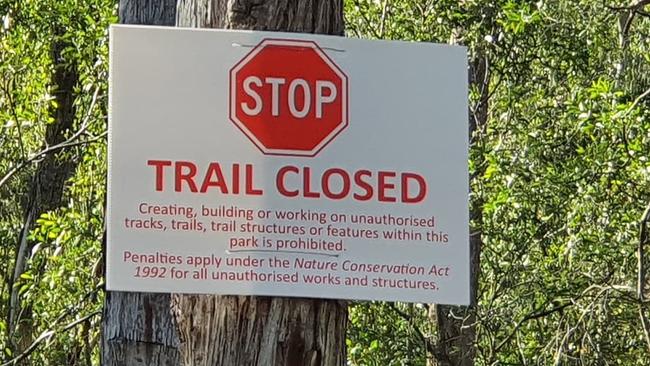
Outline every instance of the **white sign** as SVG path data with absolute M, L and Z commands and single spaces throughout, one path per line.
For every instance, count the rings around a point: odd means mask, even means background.
M 108 290 L 285 296 L 469 304 L 468 181 L 467 158 L 467 51 L 461 47 L 423 43 L 376 41 L 300 34 L 126 26 L 110 27 L 110 83 L 107 284 Z

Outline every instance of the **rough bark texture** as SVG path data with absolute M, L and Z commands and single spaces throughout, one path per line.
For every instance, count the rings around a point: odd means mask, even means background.
M 170 294 L 154 294 L 115 292 L 107 292 L 104 313 L 102 365 L 121 366 L 173 366 L 180 365 L 177 331 L 169 310 Z
M 347 305 L 343 302 L 327 300 L 232 296 L 174 295 L 181 340 L 184 365 L 260 365 L 306 366 L 329 365 L 344 365 L 346 360 L 345 345 L 345 332 L 347 320 Z
M 176 329 L 170 310 L 170 294 L 147 294 L 141 293 L 107 292 L 106 297 L 103 317 L 102 350 L 102 365 L 109 366 L 175 366 L 180 365 L 179 343 Z M 119 4 L 120 23 L 129 24 L 166 25 L 174 25 L 176 0 L 121 0 Z
M 430 319 L 437 324 L 438 334 L 434 357 L 429 364 L 433 366 L 473 366 L 476 353 L 476 348 L 475 344 L 476 334 L 475 324 L 476 320 L 475 312 L 478 295 L 478 290 L 480 267 L 480 254 L 483 243 L 481 235 L 483 202 L 481 197 L 475 197 L 470 208 L 470 219 L 472 223 L 469 234 L 470 254 L 470 298 L 471 302 L 470 307 L 437 305 L 431 307 Z M 483 129 L 488 120 L 489 74 L 487 58 L 484 53 L 478 50 L 476 56 L 470 63 L 469 83 L 478 87 L 481 92 L 480 100 L 476 110 L 470 111 L 469 122 L 469 136 L 471 145 L 476 143 L 475 132 Z M 477 176 L 482 176 L 485 172 L 478 168 L 474 176 L 470 176 L 470 181 Z M 485 164 L 475 164 L 480 167 Z
M 173 26 L 175 21 L 176 13 L 176 0 L 119 0 L 119 19 L 120 23 L 127 24 L 159 25 L 164 26 Z
M 173 295 L 173 306 L 181 336 L 181 349 L 184 364 L 191 365 L 245 366 L 249 365 L 268 366 L 278 365 L 289 366 L 340 366 L 346 364 L 345 335 L 347 319 L 347 303 L 330 300 L 227 296 Z M 201 27 L 318 33 L 343 35 L 343 5 L 341 0 L 189 0 L 179 0 L 176 26 Z
M 343 0 L 179 0 L 177 11 L 177 26 L 188 27 L 241 29 L 327 34 L 334 35 L 343 35 L 344 31 L 343 10 Z

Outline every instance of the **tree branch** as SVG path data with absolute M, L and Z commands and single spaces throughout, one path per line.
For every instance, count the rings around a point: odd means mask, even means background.
M 492 351 L 495 353 L 499 351 L 516 333 L 519 327 L 524 323 L 530 320 L 541 318 L 562 310 L 567 307 L 573 305 L 572 301 L 564 304 L 560 305 L 548 310 L 539 312 L 532 313 L 526 316 L 517 322 L 512 331 L 506 338 L 501 341 L 497 347 Z
M 641 218 L 640 222 L 639 235 L 639 239 L 637 251 L 638 255 L 638 261 L 637 296 L 640 302 L 644 302 L 645 298 L 644 292 L 646 272 L 646 269 L 644 261 L 645 253 L 645 246 L 649 240 L 648 236 L 647 227 L 648 221 L 650 221 L 650 202 L 646 208 Z
M 621 118 L 626 116 L 646 97 L 650 95 L 650 88 L 649 88 L 639 95 L 628 108 L 623 111 L 619 111 L 612 117 L 617 118 Z
M 644 313 L 643 304 L 639 304 L 639 312 L 641 323 L 642 328 L 648 348 L 649 352 L 650 350 L 650 323 Z
M 362 6 L 359 1 L 360 0 L 354 0 L 354 3 L 357 8 L 359 8 L 359 14 L 365 23 L 367 27 L 367 28 L 372 34 L 375 38 L 380 39 L 381 39 L 381 35 L 380 35 L 375 27 L 367 16 L 365 11 L 363 11 Z
M 9 109 L 15 121 L 16 127 L 18 133 L 19 145 L 21 151 L 21 155 L 24 161 L 27 156 L 25 150 L 22 131 L 21 129 L 21 125 L 18 114 L 17 114 L 15 102 L 12 95 L 12 91 L 15 87 L 15 79 L 12 79 L 13 86 L 11 87 L 3 84 L 3 91 L 7 98 L 9 106 Z M 11 83 L 8 80 L 7 83 Z
M 101 313 L 101 311 L 95 311 L 82 318 L 76 320 L 62 327 L 58 331 L 54 329 L 59 323 L 68 316 L 78 311 L 80 307 L 87 299 L 96 294 L 103 289 L 103 284 L 100 283 L 91 291 L 85 294 L 78 302 L 76 306 L 73 306 L 66 309 L 52 322 L 51 328 L 41 333 L 41 335 L 26 349 L 22 353 L 10 360 L 0 366 L 4 366 L 15 365 L 26 358 L 35 351 L 38 346 L 44 341 L 49 339 L 58 333 L 64 332 L 89 319 L 92 317 Z
M 437 354 L 437 352 L 433 345 L 427 339 L 419 328 L 414 323 L 413 325 L 412 317 L 408 314 L 397 308 L 393 302 L 387 302 L 387 304 L 391 310 L 392 310 L 402 318 L 408 322 L 412 329 L 413 329 L 424 345 L 426 350 L 431 354 Z
M 86 115 L 78 131 L 64 142 L 51 146 L 49 146 L 39 152 L 24 160 L 12 169 L 8 171 L 0 181 L 0 188 L 15 174 L 22 169 L 34 161 L 49 154 L 66 148 L 80 145 L 96 141 L 104 137 L 108 133 L 106 132 L 82 141 L 76 141 L 86 130 L 90 121 L 91 113 L 98 99 L 99 87 L 97 87 L 93 95 L 93 98 Z
M 97 141 L 101 139 L 106 136 L 108 132 L 106 131 L 101 134 L 84 140 L 73 142 L 66 141 L 66 142 L 49 147 L 32 156 L 26 160 L 22 162 L 17 166 L 9 171 L 0 181 L 0 188 L 15 174 L 29 164 L 38 159 L 47 155 L 69 147 L 73 147 Z
M 40 344 L 44 341 L 49 339 L 53 336 L 59 333 L 65 332 L 75 327 L 80 324 L 101 313 L 102 312 L 98 310 L 89 314 L 66 325 L 59 330 L 58 331 L 50 329 L 42 333 L 27 349 L 20 354 L 9 361 L 1 365 L 0 366 L 8 366 L 17 365 L 21 361 L 28 357 L 32 353 L 33 353 Z
M 612 10 L 620 11 L 631 10 L 638 11 L 640 10 L 647 5 L 650 4 L 650 0 L 640 0 L 628 6 L 616 6 L 606 5 L 606 7 Z
M 380 22 L 379 37 L 381 39 L 383 39 L 385 34 L 385 28 L 387 13 L 387 11 L 389 7 L 389 0 L 384 0 L 383 2 L 381 18 Z

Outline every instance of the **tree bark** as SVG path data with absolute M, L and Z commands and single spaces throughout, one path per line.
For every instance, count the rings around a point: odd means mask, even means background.
M 170 295 L 166 294 L 156 294 L 117 292 L 107 292 L 104 310 L 102 342 L 102 365 L 109 366 L 175 366 L 180 365 L 180 355 L 178 349 L 178 340 L 177 331 L 169 309 Z
M 149 25 L 174 26 L 176 15 L 176 0 L 119 0 L 119 21 L 123 24 L 136 24 Z
M 322 365 L 335 366 L 344 365 L 346 360 L 345 345 L 345 335 L 347 319 L 347 304 L 341 301 L 310 299 L 299 299 L 237 296 L 181 295 L 173 295 L 181 341 L 181 351 L 184 364 L 197 366 L 202 365 L 249 365 L 318 366 Z
M 176 328 L 170 310 L 170 294 L 156 294 L 113 292 L 107 292 L 104 308 L 102 334 L 102 365 L 109 366 L 175 366 L 180 365 L 180 355 L 178 349 L 179 342 Z M 176 13 L 176 0 L 120 0 L 119 5 L 119 12 L 120 22 L 125 24 L 174 25 Z
M 344 35 L 343 6 L 342 0 L 199 0 L 179 0 L 177 10 L 176 26 L 184 27 L 246 29 L 266 31 L 278 31 L 340 35 Z
M 342 366 L 346 363 L 345 338 L 347 318 L 347 303 L 334 300 L 277 298 L 234 296 L 173 295 L 173 307 L 181 337 L 181 353 L 185 365 L 262 366 L 282 365 L 293 366 Z M 192 27 L 210 27 L 315 33 L 343 35 L 343 5 L 341 0 L 269 0 L 265 1 L 241 0 L 179 0 L 176 25 Z

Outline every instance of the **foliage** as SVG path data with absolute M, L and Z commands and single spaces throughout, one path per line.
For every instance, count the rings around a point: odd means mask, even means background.
M 468 46 L 471 61 L 484 52 L 489 63 L 489 80 L 472 85 L 473 111 L 480 109 L 480 88 L 489 87 L 489 116 L 486 124 L 475 131 L 471 150 L 472 202 L 480 205 L 483 246 L 481 258 L 479 300 L 477 311 L 477 364 L 650 364 L 650 345 L 646 342 L 639 316 L 639 302 L 636 293 L 638 226 L 650 192 L 647 153 L 650 141 L 650 116 L 648 98 L 636 100 L 650 85 L 643 72 L 648 66 L 650 18 L 637 14 L 627 35 L 617 23 L 630 13 L 626 5 L 587 1 L 530 2 L 524 1 L 473 2 L 357 1 L 347 1 L 348 31 L 353 36 L 444 42 L 451 39 Z M 411 346 L 418 337 L 405 338 L 397 325 L 389 329 L 359 316 L 353 318 L 350 334 L 365 333 L 349 345 L 354 349 L 368 349 L 377 341 L 373 358 L 390 357 L 395 348 L 420 354 L 422 349 Z M 381 312 L 381 305 L 357 305 L 356 311 Z M 435 327 L 425 334 L 426 342 L 436 343 Z M 418 328 L 432 328 L 423 311 Z M 393 322 L 406 324 L 399 316 L 392 315 Z M 416 19 L 403 27 L 405 13 L 408 19 Z
M 116 3 L 104 0 L 72 1 L 2 0 L 0 6 L 0 125 L 0 263 L 3 280 L 0 287 L 0 344 L 3 350 L 2 363 L 27 356 L 29 364 L 56 365 L 86 365 L 98 363 L 99 312 L 101 308 L 101 241 L 103 233 L 103 203 L 105 194 L 106 152 L 107 38 L 107 25 L 115 20 Z M 26 263 L 21 267 L 16 260 L 22 239 L 26 241 Z M 69 170 L 64 187 L 56 185 L 57 175 Z M 17 294 L 17 305 L 12 305 L 12 292 Z M 69 93 L 74 97 L 66 101 L 64 93 Z M 65 116 L 66 111 L 73 111 L 71 118 Z M 18 310 L 13 318 L 11 308 Z M 72 82 L 64 85 L 65 78 Z
M 479 213 L 473 229 L 481 232 L 483 244 L 476 323 L 476 364 L 650 365 L 650 345 L 644 335 L 639 309 L 648 313 L 647 303 L 640 303 L 636 291 L 639 220 L 650 196 L 650 101 L 650 19 L 648 11 L 620 1 L 427 0 L 345 0 L 348 35 L 354 37 L 463 44 L 468 47 L 472 73 L 485 65 L 488 77 L 480 80 L 471 77 L 471 112 L 475 116 L 487 107 L 487 122 L 478 125 L 471 139 L 472 208 Z M 99 313 L 103 299 L 101 247 L 103 233 L 106 161 L 107 26 L 116 20 L 115 0 L 0 0 L 0 271 L 0 342 L 2 363 L 21 357 L 36 365 L 89 365 L 98 363 Z M 351 305 L 347 356 L 353 365 L 423 365 L 432 360 L 438 341 L 433 305 L 361 302 Z M 71 100 L 64 99 L 65 77 L 72 79 Z M 25 242 L 27 263 L 18 263 L 20 242 Z M 72 113 L 71 125 L 66 125 L 65 111 Z

